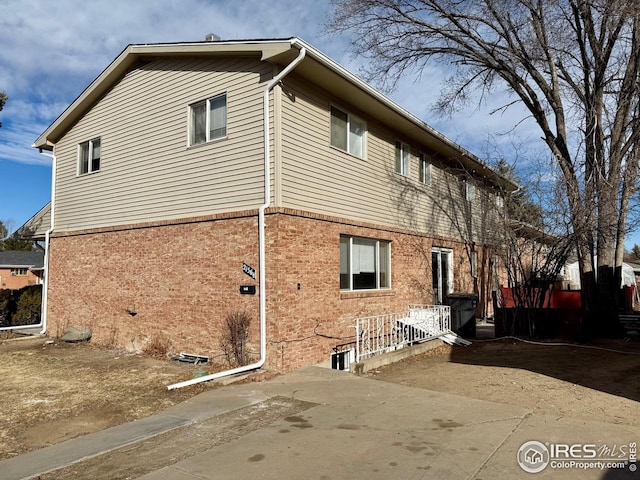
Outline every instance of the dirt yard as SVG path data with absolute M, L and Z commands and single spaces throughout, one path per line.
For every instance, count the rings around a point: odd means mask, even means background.
M 478 340 L 468 347 L 440 347 L 434 351 L 381 368 L 369 374 L 375 379 L 464 396 L 524 407 L 536 413 L 581 419 L 597 420 L 609 423 L 640 426 L 640 342 L 610 341 L 599 343 L 597 347 L 615 350 L 623 350 L 631 353 L 617 353 L 600 349 L 569 346 L 534 345 L 513 340 L 485 342 Z
M 106 350 L 86 344 L 65 344 L 40 338 L 0 343 L 0 389 L 4 403 L 0 413 L 0 460 L 81 435 L 150 415 L 182 401 L 208 388 L 218 388 L 215 384 L 207 383 L 172 391 L 166 391 L 166 385 L 190 378 L 198 367 Z M 596 419 L 606 422 L 640 426 L 640 355 L 623 354 L 586 348 L 531 345 L 514 341 L 476 342 L 470 347 L 447 347 L 382 368 L 370 374 L 371 378 L 524 407 L 535 412 L 567 417 Z M 640 352 L 640 343 L 609 342 L 602 347 Z M 306 407 L 276 401 L 276 409 L 293 412 Z M 68 478 L 63 475 L 45 478 Z
M 102 349 L 86 344 L 71 344 L 37 338 L 32 339 L 5 340 L 0 345 L 0 390 L 3 402 L 0 411 L 0 459 L 4 459 L 68 439 L 148 416 L 187 399 L 207 388 L 215 388 L 215 384 L 207 383 L 170 391 L 166 390 L 167 385 L 192 378 L 194 370 L 207 370 L 201 366 L 185 365 L 170 361 Z

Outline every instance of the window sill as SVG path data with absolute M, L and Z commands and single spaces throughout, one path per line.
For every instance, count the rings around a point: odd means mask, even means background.
M 94 175 L 100 173 L 101 170 L 94 170 L 94 171 L 82 173 L 78 173 L 76 176 L 76 178 L 88 177 L 92 175 Z
M 222 142 L 228 139 L 228 135 L 226 135 L 226 136 L 214 139 L 199 143 L 193 144 L 188 144 L 186 148 L 189 150 L 198 148 L 217 143 Z
M 384 290 L 366 290 L 344 291 L 340 291 L 340 300 L 343 300 L 359 298 L 385 297 L 390 296 L 395 296 L 395 292 L 390 289 Z
M 363 160 L 366 161 L 366 154 L 362 156 L 357 155 L 330 144 L 330 148 L 336 151 L 359 160 Z

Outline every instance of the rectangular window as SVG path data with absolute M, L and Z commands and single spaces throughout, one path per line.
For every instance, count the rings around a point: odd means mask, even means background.
M 28 269 L 26 268 L 15 268 L 11 269 L 11 275 L 14 276 L 26 276 L 28 273 Z
M 189 145 L 195 145 L 226 137 L 227 133 L 227 99 L 226 94 L 222 94 L 197 103 L 190 106 L 190 132 Z
M 378 240 L 356 237 L 340 236 L 340 290 L 365 290 L 386 289 L 390 288 L 391 263 L 390 250 L 390 242 Z
M 78 151 L 78 174 L 80 175 L 100 171 L 101 145 L 101 141 L 99 137 L 86 142 L 79 144 Z
M 496 207 L 500 210 L 502 210 L 504 206 L 504 200 L 502 196 L 498 194 L 497 193 L 495 197 L 496 203 Z
M 421 183 L 428 185 L 431 183 L 431 164 L 428 160 L 425 154 L 421 153 L 419 155 L 419 178 Z
M 331 109 L 331 145 L 358 157 L 365 158 L 365 151 L 366 123 L 360 119 L 337 108 L 332 106 Z
M 400 174 L 406 176 L 410 175 L 409 174 L 410 148 L 407 144 L 397 141 L 396 140 L 395 159 L 395 171 Z
M 475 198 L 475 185 L 469 180 L 468 179 L 465 183 L 465 196 L 466 200 L 472 202 Z

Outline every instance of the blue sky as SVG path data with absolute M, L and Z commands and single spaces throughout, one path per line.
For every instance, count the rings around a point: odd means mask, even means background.
M 10 97 L 0 116 L 3 125 L 0 129 L 0 219 L 17 228 L 40 209 L 50 199 L 51 181 L 50 160 L 31 147 L 34 141 L 114 58 L 129 44 L 204 40 L 206 34 L 215 33 L 223 39 L 274 38 L 298 36 L 357 74 L 364 61 L 350 52 L 348 35 L 327 34 L 325 24 L 333 11 L 329 0 L 159 0 L 152 2 L 133 2 L 129 0 L 88 1 L 82 0 L 3 0 L 0 4 L 0 89 Z M 396 102 L 447 136 L 483 159 L 501 154 L 513 159 L 513 137 L 525 144 L 529 154 L 538 150 L 539 134 L 534 125 L 523 121 L 511 135 L 505 134 L 523 118 L 516 110 L 504 115 L 489 114 L 505 97 L 498 95 L 481 107 L 471 106 L 449 118 L 436 117 L 431 108 L 447 76 L 448 65 L 431 67 L 420 76 L 401 79 L 396 90 L 387 94 Z M 498 152 L 486 146 L 489 136 L 498 144 Z M 633 237 L 627 243 L 640 243 L 640 239 Z

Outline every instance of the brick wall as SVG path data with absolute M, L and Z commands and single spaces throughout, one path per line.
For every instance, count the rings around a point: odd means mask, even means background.
M 140 351 L 156 338 L 169 340 L 171 353 L 183 351 L 211 356 L 219 362 L 223 361 L 219 340 L 225 315 L 233 310 L 246 310 L 254 317 L 250 349 L 257 354 L 259 349 L 259 296 L 239 294 L 239 285 L 258 285 L 241 270 L 243 261 L 258 270 L 257 214 L 232 218 L 216 218 L 173 225 L 156 225 L 112 231 L 104 230 L 80 234 L 59 235 L 52 239 L 49 297 L 49 335 L 60 335 L 67 326 L 91 327 L 95 343 Z M 457 261 L 465 255 L 463 244 L 370 225 L 359 225 L 324 216 L 273 208 L 267 216 L 267 283 L 267 368 L 283 371 L 328 360 L 334 346 L 355 342 L 355 319 L 364 316 L 404 311 L 410 303 L 432 303 L 431 278 L 431 251 L 432 245 L 454 249 L 455 291 L 467 289 L 468 263 Z M 341 292 L 339 284 L 340 264 L 339 235 L 348 235 L 391 241 L 392 289 L 375 292 Z M 136 310 L 136 316 L 128 315 L 127 310 Z
M 246 310 L 254 317 L 251 350 L 258 351 L 258 295 L 240 295 L 239 285 L 258 285 L 241 270 L 243 262 L 258 268 L 257 238 L 257 217 L 246 217 L 172 225 L 160 225 L 117 231 L 100 231 L 92 233 L 54 237 L 51 242 L 48 333 L 57 336 L 68 326 L 92 328 L 94 342 L 141 352 L 153 339 L 168 340 L 173 353 L 186 352 L 213 356 L 220 355 L 219 339 L 224 318 L 230 310 Z M 127 310 L 138 312 L 132 317 Z
M 334 347 L 355 341 L 355 319 L 359 317 L 405 311 L 409 304 L 422 303 L 431 304 L 433 296 L 431 288 L 431 249 L 433 245 L 452 248 L 456 260 L 464 253 L 464 246 L 460 243 L 366 225 L 356 225 L 333 218 L 286 210 L 269 218 L 269 247 L 272 254 L 267 257 L 268 321 L 269 335 L 267 340 L 268 362 L 273 368 L 285 371 L 302 366 L 327 361 Z M 339 283 L 340 269 L 339 235 L 347 235 L 391 241 L 392 289 L 373 292 L 341 292 Z M 461 279 L 469 276 L 468 265 L 454 261 L 455 290 L 459 292 L 462 287 Z

